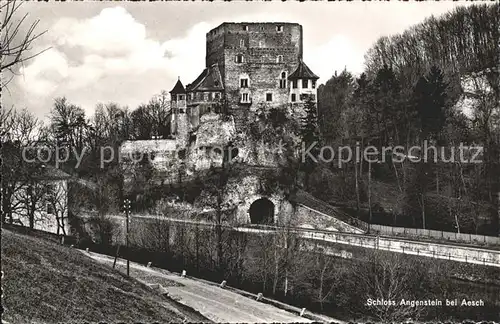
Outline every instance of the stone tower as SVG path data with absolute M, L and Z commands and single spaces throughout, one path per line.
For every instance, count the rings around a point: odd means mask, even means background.
M 186 97 L 186 91 L 182 83 L 179 79 L 172 90 L 170 91 L 171 99 L 171 132 L 175 137 L 178 145 L 182 147 L 186 145 L 188 140 L 189 124 L 188 117 L 186 113 L 187 108 Z
M 219 65 L 224 86 L 224 95 L 228 106 L 238 125 L 238 120 L 244 121 L 246 112 L 256 109 L 260 106 L 277 107 L 290 102 L 290 95 L 288 77 L 297 67 L 302 58 L 302 28 L 301 24 L 273 22 L 274 23 L 224 23 L 206 34 L 206 66 Z
M 289 75 L 288 79 L 290 83 L 289 82 L 290 94 L 290 105 L 292 113 L 296 116 L 303 116 L 305 113 L 304 108 L 304 104 L 310 97 L 317 104 L 317 80 L 320 78 L 312 72 L 301 59 L 295 71 Z

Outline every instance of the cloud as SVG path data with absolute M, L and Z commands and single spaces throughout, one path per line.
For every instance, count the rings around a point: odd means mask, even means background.
M 105 8 L 97 15 L 88 19 L 79 20 L 71 18 L 60 18 L 49 31 L 50 40 L 53 46 L 50 50 L 34 58 L 27 66 L 19 69 L 24 78 L 18 79 L 21 87 L 34 102 L 41 97 L 48 101 L 57 96 L 66 96 L 73 102 L 88 105 L 87 109 L 90 113 L 99 100 L 107 102 L 112 100 L 124 105 L 134 105 L 148 101 L 151 96 L 171 86 L 178 76 L 182 76 L 185 83 L 192 81 L 201 71 L 204 66 L 205 48 L 205 35 L 211 26 L 203 22 L 193 26 L 186 34 L 180 37 L 163 41 L 147 38 L 145 25 L 139 22 L 122 7 Z M 83 98 L 82 94 L 88 92 L 100 95 L 93 98 L 94 103 L 89 103 L 88 98 Z M 136 99 L 127 102 L 131 97 Z
M 68 76 L 68 65 L 66 57 L 60 52 L 54 49 L 49 49 L 49 50 L 40 55 L 33 60 L 31 64 L 24 68 L 21 68 L 21 72 L 23 76 L 21 80 L 23 85 L 29 86 L 29 90 L 34 94 L 40 96 L 52 93 L 57 88 L 58 84 Z

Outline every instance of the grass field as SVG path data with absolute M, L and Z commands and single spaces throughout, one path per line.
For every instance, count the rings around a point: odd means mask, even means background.
M 9 323 L 45 323 L 106 322 L 110 323 L 123 322 L 198 322 L 207 320 L 197 312 L 189 310 L 172 300 L 158 294 L 136 280 L 129 278 L 107 266 L 97 263 L 76 250 L 41 239 L 3 230 L 1 235 L 2 243 L 2 269 L 4 276 L 2 283 L 4 291 L 3 305 L 4 309 L 3 320 Z

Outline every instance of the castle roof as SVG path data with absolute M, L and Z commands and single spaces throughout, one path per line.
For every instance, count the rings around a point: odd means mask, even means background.
M 170 94 L 182 94 L 186 92 L 186 91 L 182 83 L 179 79 L 172 90 L 171 89 Z
M 293 73 L 289 75 L 288 79 L 290 80 L 299 79 L 311 79 L 315 80 L 319 79 L 319 77 L 313 73 L 307 65 L 301 60 L 300 60 L 297 68 Z
M 219 69 L 218 64 L 215 64 L 210 67 L 203 70 L 203 71 L 191 84 L 187 85 L 187 91 L 220 91 L 224 89 L 221 74 Z

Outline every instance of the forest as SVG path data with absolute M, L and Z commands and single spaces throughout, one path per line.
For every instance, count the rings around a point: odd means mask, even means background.
M 342 168 L 326 164 L 317 166 L 311 176 L 313 182 L 310 189 L 317 197 L 334 204 L 340 205 L 367 221 L 380 224 L 493 235 L 498 233 L 498 201 L 500 197 L 499 177 L 500 129 L 499 28 L 499 5 L 460 7 L 440 17 L 432 17 L 400 34 L 380 38 L 365 55 L 365 71 L 358 77 L 345 70 L 335 74 L 318 89 L 318 123 L 323 144 L 337 147 L 358 145 L 362 147 L 373 146 L 377 148 L 400 146 L 407 149 L 417 145 L 423 151 L 425 142 L 439 149 L 430 159 L 417 161 L 386 159 L 385 163 L 360 162 L 347 164 Z M 461 144 L 465 147 L 481 147 L 481 163 L 468 163 L 459 158 L 458 148 Z M 473 154 L 472 150 L 464 151 L 465 156 Z

